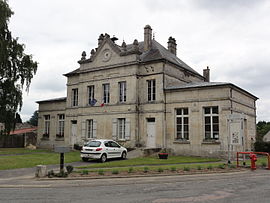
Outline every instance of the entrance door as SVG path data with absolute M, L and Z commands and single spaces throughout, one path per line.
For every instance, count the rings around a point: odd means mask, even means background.
M 71 132 L 70 143 L 73 149 L 75 142 L 76 144 L 77 139 L 76 141 L 77 126 L 77 121 L 71 121 Z
M 156 148 L 156 127 L 155 118 L 147 118 L 147 148 Z

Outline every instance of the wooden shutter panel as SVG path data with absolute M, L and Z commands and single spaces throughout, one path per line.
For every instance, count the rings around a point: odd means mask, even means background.
M 86 139 L 86 121 L 84 121 L 86 120 L 82 121 L 81 125 L 82 123 L 81 129 L 82 133 L 81 131 L 81 137 L 82 139 Z
M 130 133 L 130 119 L 128 118 L 126 118 L 125 125 L 125 138 L 126 140 L 130 140 L 130 136 L 131 138 Z
M 112 138 L 113 140 L 117 140 L 117 119 L 113 119 L 112 122 Z
M 97 138 L 97 132 L 96 134 L 97 128 L 97 121 L 95 120 L 93 120 L 93 138 Z

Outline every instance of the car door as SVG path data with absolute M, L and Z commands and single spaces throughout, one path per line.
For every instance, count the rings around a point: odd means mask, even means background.
M 107 158 L 113 158 L 114 150 L 111 146 L 111 142 L 110 141 L 106 141 L 105 143 L 104 141 L 105 150 L 107 154 Z
M 122 153 L 122 149 L 121 149 L 120 145 L 118 145 L 115 141 L 114 143 L 112 140 L 111 145 L 114 150 L 113 149 L 114 153 L 113 152 L 115 159 L 117 157 L 121 157 Z

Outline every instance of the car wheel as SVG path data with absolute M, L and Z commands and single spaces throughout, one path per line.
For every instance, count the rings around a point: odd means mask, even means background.
M 86 162 L 90 159 L 84 157 L 81 159 L 85 162 Z
M 128 154 L 124 151 L 122 154 L 121 158 L 124 159 L 126 159 L 127 155 Z
M 100 159 L 100 160 L 102 163 L 106 162 L 107 158 L 106 154 L 102 154 L 101 158 Z

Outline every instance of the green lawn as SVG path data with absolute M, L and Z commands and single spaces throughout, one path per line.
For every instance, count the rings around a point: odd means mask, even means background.
M 34 149 L 34 150 L 22 148 L 0 148 L 0 155 L 11 154 L 21 154 L 36 153 L 47 152 L 51 152 L 50 150 L 40 149 Z
M 141 165 L 159 165 L 187 163 L 191 163 L 208 162 L 213 162 L 220 161 L 220 159 L 210 158 L 193 157 L 177 156 L 169 156 L 169 158 L 167 159 L 159 159 L 156 157 L 143 157 L 131 159 L 116 161 L 110 161 L 103 163 L 96 163 L 85 166 L 77 167 L 82 169 L 85 168 L 101 168 L 120 167 L 138 166 Z
M 43 153 L 36 153 L 41 151 L 37 150 L 32 154 L 17 155 L 1 156 L 0 157 L 0 170 L 14 169 L 19 168 L 26 168 L 33 167 L 37 165 L 41 165 L 58 164 L 59 162 L 59 153 L 50 152 L 42 151 Z M 65 153 L 65 163 L 80 161 L 80 153 L 78 152 L 68 152 L 70 153 Z

